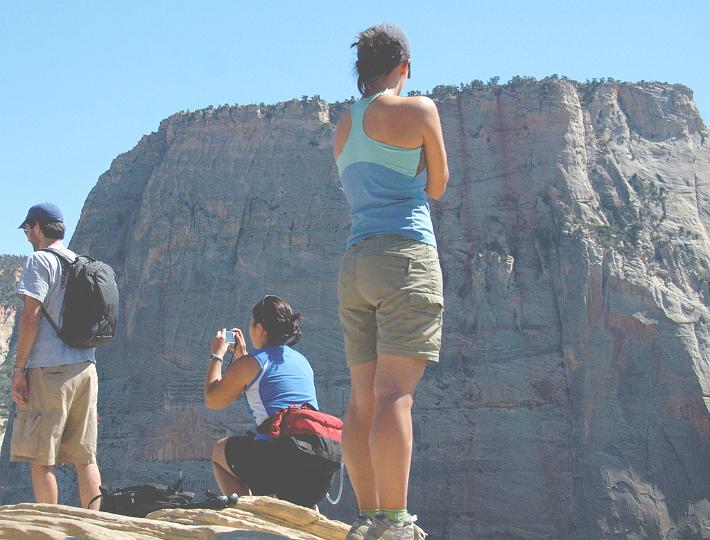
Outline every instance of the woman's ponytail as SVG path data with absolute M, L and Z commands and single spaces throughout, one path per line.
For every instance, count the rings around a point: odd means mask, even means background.
M 304 318 L 301 313 L 294 313 L 289 304 L 279 297 L 274 295 L 266 295 L 261 302 L 255 304 L 252 310 L 252 315 L 254 322 L 262 324 L 268 336 L 268 345 L 294 345 L 299 342 L 302 334 L 300 321 Z
M 299 342 L 302 334 L 301 326 L 300 322 L 303 318 L 303 315 L 300 313 L 292 313 L 290 323 L 290 327 L 289 331 L 290 335 L 286 343 L 289 345 L 294 345 Z

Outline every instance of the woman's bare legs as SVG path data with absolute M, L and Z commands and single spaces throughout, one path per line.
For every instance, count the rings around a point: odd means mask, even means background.
M 346 412 L 342 440 L 343 456 L 356 496 L 359 509 L 372 511 L 379 508 L 374 473 L 370 457 L 370 448 L 369 443 L 375 404 L 374 389 L 375 371 L 378 363 L 372 362 L 357 365 L 350 367 L 351 379 L 351 390 L 349 406 Z
M 228 438 L 223 438 L 217 442 L 213 450 L 212 459 L 212 467 L 217 484 L 224 495 L 229 495 L 233 493 L 240 495 L 251 495 L 249 488 L 244 484 L 232 473 L 230 468 L 226 461 L 225 454 L 225 446 Z
M 357 499 L 360 510 L 372 510 L 376 509 L 393 510 L 406 509 L 408 485 L 413 439 L 411 411 L 414 391 L 425 370 L 427 361 L 405 357 L 389 355 L 380 355 L 377 361 L 351 367 L 351 393 L 349 406 L 346 413 L 343 437 L 343 448 L 344 458 Z
M 398 510 L 407 508 L 407 493 L 413 443 L 413 433 L 411 412 L 414 391 L 426 368 L 428 361 L 392 355 L 379 355 L 374 380 L 375 407 L 369 441 L 370 457 L 374 472 L 379 510 Z

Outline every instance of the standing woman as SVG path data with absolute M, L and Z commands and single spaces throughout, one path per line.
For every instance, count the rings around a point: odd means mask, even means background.
M 434 101 L 424 96 L 400 97 L 410 70 L 410 50 L 407 37 L 399 27 L 384 23 L 361 32 L 356 43 L 358 88 L 362 96 L 339 121 L 334 136 L 334 154 L 350 209 L 352 228 L 338 279 L 339 314 L 345 338 L 345 349 L 351 376 L 351 395 L 343 435 L 344 458 L 357 498 L 360 513 L 347 536 L 347 540 L 418 539 L 426 536 L 407 511 L 407 494 L 413 440 L 411 410 L 414 392 L 428 362 L 438 362 L 443 316 L 443 287 L 428 199 L 439 199 L 444 193 L 448 178 L 448 168 L 439 116 Z

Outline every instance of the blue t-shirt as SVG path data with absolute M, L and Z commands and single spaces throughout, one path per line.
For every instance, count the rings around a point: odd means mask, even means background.
M 247 407 L 254 418 L 257 426 L 261 424 L 276 412 L 291 405 L 300 405 L 308 403 L 318 410 L 313 371 L 308 361 L 302 354 L 286 345 L 263 347 L 249 353 L 258 361 L 260 368 L 259 373 L 247 387 L 246 391 Z M 268 435 L 258 435 L 257 439 L 269 439 Z
M 61 328 L 62 320 L 62 310 L 66 285 L 62 279 L 62 266 L 58 257 L 51 253 L 43 251 L 36 251 L 27 258 L 23 272 L 16 289 L 16 294 L 21 297 L 28 296 L 42 303 L 45 309 L 57 326 Z M 37 334 L 28 359 L 27 367 L 31 368 L 56 366 L 91 361 L 95 361 L 95 348 L 76 348 L 66 345 L 57 335 L 44 314 L 42 314 Z M 73 252 L 62 246 L 58 249 L 72 258 L 76 256 Z

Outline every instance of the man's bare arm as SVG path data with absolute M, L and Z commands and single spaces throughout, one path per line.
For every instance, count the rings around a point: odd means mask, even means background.
M 38 330 L 40 321 L 42 314 L 42 304 L 37 300 L 29 296 L 25 295 L 23 308 L 19 323 L 17 348 L 16 351 L 16 359 L 15 366 L 18 368 L 25 368 L 29 357 L 30 352 L 34 344 Z
M 28 359 L 36 338 L 42 313 L 42 304 L 37 300 L 29 296 L 25 295 L 22 313 L 19 322 L 18 337 L 15 366 L 13 371 L 12 386 L 12 398 L 20 407 L 24 406 L 29 398 L 29 391 L 25 371 L 27 367 Z

